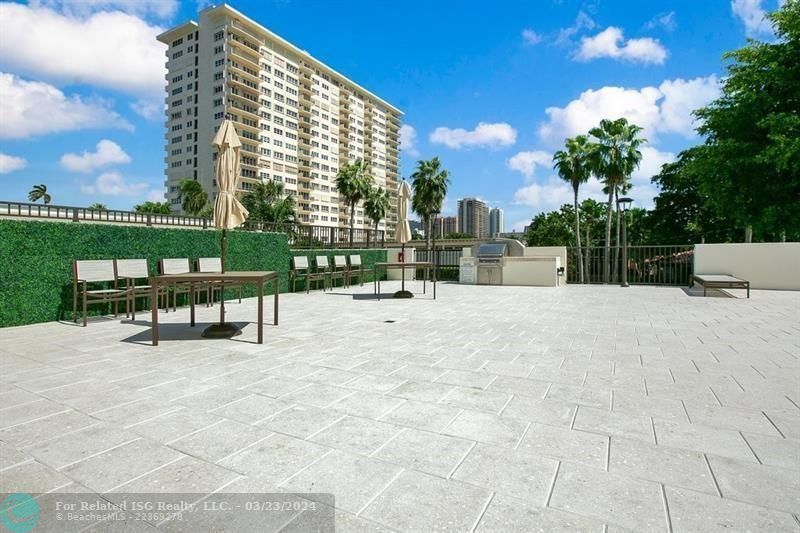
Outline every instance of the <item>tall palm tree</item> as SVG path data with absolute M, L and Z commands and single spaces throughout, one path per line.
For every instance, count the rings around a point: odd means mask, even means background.
M 425 230 L 426 248 L 430 246 L 430 236 L 432 232 L 431 223 L 431 214 L 440 212 L 450 182 L 449 177 L 449 172 L 441 167 L 441 162 L 437 156 L 428 161 L 422 160 L 417 162 L 417 168 L 411 176 L 413 191 L 411 206 L 413 211 L 422 217 Z
M 203 188 L 201 184 L 196 180 L 185 178 L 180 183 L 180 196 L 182 208 L 184 211 L 192 215 L 198 215 L 205 208 L 209 201 L 208 193 Z
M 374 222 L 375 232 L 375 238 L 377 239 L 378 226 L 380 221 L 385 218 L 391 207 L 388 191 L 380 187 L 377 187 L 370 190 L 364 202 L 364 210 L 366 215 Z
M 361 159 L 357 159 L 351 163 L 341 166 L 335 179 L 335 183 L 340 198 L 348 205 L 349 215 L 350 240 L 352 244 L 353 231 L 355 220 L 356 205 L 367 197 L 372 186 L 373 180 L 370 171 L 368 163 Z
M 602 181 L 607 189 L 608 198 L 606 228 L 605 253 L 603 264 L 603 278 L 605 283 L 610 282 L 610 263 L 611 231 L 613 203 L 617 190 L 625 184 L 634 170 L 639 166 L 642 156 L 638 147 L 647 140 L 639 136 L 643 128 L 629 123 L 624 117 L 616 120 L 603 119 L 598 127 L 592 128 L 589 133 L 594 139 L 594 146 L 591 157 L 591 167 L 596 176 Z
M 566 150 L 559 150 L 553 155 L 554 167 L 561 178 L 572 185 L 574 196 L 575 230 L 577 250 L 579 277 L 580 283 L 584 283 L 584 266 L 581 248 L 580 221 L 578 199 L 580 185 L 586 182 L 591 175 L 590 161 L 592 146 L 585 135 L 580 135 L 576 137 L 567 139 L 565 143 Z
M 38 201 L 39 199 L 43 200 L 44 204 L 50 204 L 52 199 L 51 195 L 47 191 L 47 186 L 43 184 L 34 185 L 32 189 L 28 195 L 29 201 L 34 202 Z

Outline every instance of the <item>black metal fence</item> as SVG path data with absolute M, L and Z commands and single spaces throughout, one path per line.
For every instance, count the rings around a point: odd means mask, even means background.
M 437 248 L 435 252 L 422 248 L 417 248 L 415 252 L 417 261 L 427 261 L 434 262 L 437 266 L 437 278 L 441 280 L 458 280 L 460 259 L 462 255 L 462 248 Z
M 0 201 L 0 217 L 14 217 L 82 222 L 138 224 L 149 226 L 167 226 L 206 229 L 214 227 L 212 219 L 202 217 L 167 214 L 146 213 L 108 209 L 98 210 L 81 207 Z M 246 221 L 240 230 L 286 233 L 291 247 L 298 248 L 372 248 L 385 246 L 385 231 L 381 230 L 333 227 L 295 224 L 280 224 Z
M 690 245 L 650 246 L 637 245 L 628 247 L 627 279 L 629 284 L 683 286 L 688 284 L 689 278 L 693 271 L 694 246 Z M 585 283 L 604 283 L 603 265 L 606 258 L 606 249 L 602 247 L 582 247 L 581 254 L 585 270 Z M 609 283 L 620 283 L 622 279 L 623 259 L 622 247 L 612 246 L 609 250 L 610 262 Z M 567 277 L 568 283 L 580 283 L 578 247 L 570 247 L 566 250 L 568 254 Z

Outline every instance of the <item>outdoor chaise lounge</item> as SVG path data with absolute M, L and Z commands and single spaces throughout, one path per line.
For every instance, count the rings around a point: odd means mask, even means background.
M 134 308 L 135 306 L 136 298 L 150 299 L 150 284 L 140 285 L 136 285 L 137 281 L 149 279 L 149 271 L 146 259 L 114 259 L 117 283 L 115 287 L 120 288 L 120 283 L 124 283 L 126 289 L 131 292 L 130 297 Z M 149 302 L 149 305 L 158 305 L 158 302 Z M 130 310 L 126 308 L 126 316 L 129 315 Z
M 127 309 L 130 309 L 135 320 L 135 309 L 130 305 L 132 292 L 127 289 L 113 288 L 89 289 L 89 284 L 103 283 L 107 286 L 116 283 L 117 279 L 115 268 L 115 262 L 111 260 L 76 260 L 73 264 L 73 319 L 77 324 L 77 306 L 79 295 L 82 301 L 82 326 L 87 326 L 87 305 L 92 304 L 101 304 L 114 303 L 114 315 L 118 316 L 118 303 L 125 301 Z
M 243 285 L 239 283 L 226 283 L 224 284 L 207 284 L 206 288 L 207 292 L 207 298 L 206 303 L 213 306 L 214 298 L 214 291 L 219 291 L 220 298 L 224 298 L 224 289 L 238 289 L 239 304 L 242 299 L 242 289 Z M 215 273 L 222 272 L 222 262 L 220 257 L 206 257 L 197 259 L 197 271 L 204 273 Z
M 364 282 L 364 271 L 363 266 L 361 260 L 361 256 L 357 254 L 353 254 L 349 256 L 349 264 L 347 276 L 348 280 L 348 285 L 352 285 L 352 281 L 354 277 L 358 277 L 360 285 L 363 286 Z
M 721 289 L 728 288 L 747 289 L 747 298 L 750 298 L 750 281 L 744 280 L 729 275 L 719 274 L 695 274 L 690 276 L 689 285 L 692 286 L 695 282 L 699 284 L 703 287 L 703 296 L 705 297 L 707 292 L 707 288 L 716 288 Z
M 347 274 L 348 266 L 346 257 L 342 255 L 334 255 L 333 267 L 330 272 L 330 277 L 331 287 L 333 287 L 335 279 L 341 279 L 343 287 L 347 287 Z

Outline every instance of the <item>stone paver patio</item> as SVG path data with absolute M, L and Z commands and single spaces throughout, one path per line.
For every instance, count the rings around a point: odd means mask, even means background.
M 353 297 L 371 293 L 371 287 L 281 296 L 281 325 L 265 327 L 265 345 L 256 345 L 254 325 L 234 340 L 208 341 L 193 337 L 217 316 L 217 309 L 198 308 L 199 328 L 188 332 L 188 309 L 162 315 L 162 345 L 150 348 L 147 313 L 134 323 L 98 318 L 85 329 L 60 322 L 0 330 L 0 492 L 333 492 L 339 531 L 770 531 L 800 531 L 800 293 L 753 291 L 751 300 L 690 296 L 680 288 L 571 286 L 559 289 L 439 285 L 439 299 L 387 300 Z M 255 300 L 228 305 L 230 320 L 253 320 Z M 293 530 L 296 516 L 289 514 L 277 526 Z

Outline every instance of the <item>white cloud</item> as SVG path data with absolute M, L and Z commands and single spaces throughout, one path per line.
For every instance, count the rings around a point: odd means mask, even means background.
M 661 171 L 661 167 L 665 164 L 676 161 L 676 155 L 672 152 L 662 152 L 652 146 L 645 146 L 639 149 L 642 154 L 642 159 L 638 168 L 633 173 L 631 177 L 631 182 L 634 186 L 631 192 L 635 193 L 637 188 L 643 185 L 649 185 L 651 177 L 657 174 Z
M 550 168 L 552 165 L 552 155 L 544 151 L 539 150 L 535 151 L 522 151 L 516 154 L 507 160 L 507 166 L 512 170 L 520 172 L 527 178 L 532 178 L 535 172 L 537 166 L 542 166 Z
M 704 78 L 666 80 L 658 87 L 651 86 L 638 89 L 627 89 L 620 87 L 608 86 L 595 90 L 585 90 L 580 96 L 563 107 L 549 107 L 545 111 L 549 119 L 538 127 L 540 138 L 551 146 L 560 146 L 567 137 L 586 133 L 603 119 L 627 118 L 631 122 L 644 128 L 644 136 L 653 142 L 658 133 L 676 133 L 688 138 L 693 137 L 695 124 L 692 111 L 707 104 L 720 93 L 716 76 L 712 75 Z
M 506 123 L 486 123 L 480 122 L 471 132 L 461 128 L 452 129 L 445 127 L 438 127 L 430 134 L 430 141 L 435 144 L 441 144 L 454 149 L 471 146 L 497 148 L 497 147 L 513 145 L 516 140 L 516 130 Z
M 766 12 L 762 6 L 763 0 L 731 0 L 731 8 L 734 16 L 740 19 L 745 27 L 746 36 L 753 38 L 773 35 L 772 27 L 768 19 L 766 19 Z
M 163 19 L 168 19 L 175 15 L 179 6 L 178 0 L 30 0 L 29 4 L 34 7 L 48 7 L 70 15 L 85 16 L 98 11 L 121 11 L 138 16 L 152 16 Z
M 95 152 L 84 151 L 81 155 L 70 153 L 64 154 L 61 158 L 60 162 L 62 167 L 70 171 L 86 173 L 92 172 L 104 166 L 115 164 L 124 164 L 132 162 L 130 157 L 116 142 L 105 139 L 98 142 Z
M 25 168 L 27 165 L 27 160 L 23 158 L 0 153 L 0 174 L 6 174 L 18 170 Z
M 532 29 L 526 28 L 521 33 L 523 44 L 528 46 L 533 45 L 540 43 L 543 39 L 543 37 Z
M 146 201 L 159 202 L 165 202 L 165 194 L 163 190 L 151 189 L 148 193 L 146 197 Z
M 675 17 L 676 13 L 673 11 L 663 13 L 660 13 L 656 15 L 649 21 L 645 24 L 645 29 L 649 30 L 653 30 L 658 28 L 662 28 L 669 32 L 676 30 L 677 24 Z
M 609 58 L 647 64 L 662 64 L 667 56 L 667 51 L 658 40 L 650 38 L 642 38 L 625 40 L 621 29 L 611 26 L 594 36 L 582 37 L 580 47 L 575 56 L 577 60 L 588 61 L 600 58 Z
M 117 172 L 108 172 L 100 174 L 92 184 L 84 184 L 80 186 L 82 193 L 91 195 L 98 194 L 108 196 L 134 196 L 139 195 L 149 186 L 145 183 L 126 183 L 121 175 Z
M 38 135 L 90 128 L 118 128 L 133 131 L 133 126 L 112 110 L 109 102 L 102 100 L 85 100 L 77 95 L 66 95 L 57 88 L 42 82 L 24 80 L 12 74 L 0 73 L 0 118 L 0 138 L 26 138 Z
M 566 28 L 562 28 L 559 32 L 555 42 L 556 45 L 566 45 L 571 43 L 574 35 L 580 31 L 585 29 L 590 30 L 596 27 L 596 23 L 583 11 L 580 10 L 573 25 Z
M 163 100 L 156 100 L 140 99 L 130 104 L 130 107 L 133 111 L 147 120 L 158 120 L 164 118 L 165 108 Z
M 0 18 L 3 22 L 3 30 L 0 36 L 0 64 L 22 73 L 34 75 L 46 81 L 95 85 L 138 95 L 162 96 L 165 84 L 165 47 L 155 39 L 163 28 L 151 25 L 136 16 L 118 11 L 110 12 L 102 11 L 83 17 L 62 14 L 45 7 L 38 8 L 15 3 L 1 3 Z
M 414 127 L 405 123 L 399 130 L 400 144 L 400 149 L 406 154 L 412 157 L 417 157 L 421 154 L 416 147 L 417 133 Z

